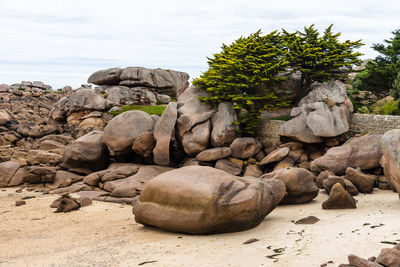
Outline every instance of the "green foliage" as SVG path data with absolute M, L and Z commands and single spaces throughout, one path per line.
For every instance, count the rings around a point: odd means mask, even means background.
M 398 102 L 396 101 L 388 101 L 383 107 L 383 114 L 388 115 L 393 115 L 397 114 L 399 110 L 398 107 Z
M 271 117 L 270 120 L 274 120 L 289 121 L 292 117 L 290 115 L 281 115 L 283 116 Z
M 242 135 L 251 135 L 255 133 L 255 130 L 261 117 L 261 112 L 267 109 L 276 109 L 276 108 L 289 105 L 289 102 L 285 100 L 270 89 L 271 85 L 282 80 L 282 78 L 276 75 L 285 70 L 287 63 L 284 57 L 283 45 L 280 35 L 275 31 L 263 36 L 260 30 L 247 37 L 241 37 L 230 45 L 223 44 L 221 52 L 208 59 L 209 69 L 199 78 L 194 80 L 193 84 L 206 89 L 212 96 L 200 98 L 204 103 L 217 104 L 223 102 L 232 102 L 235 110 L 240 111 L 238 123 Z
M 400 72 L 399 72 L 396 79 L 394 81 L 390 92 L 391 96 L 392 96 L 396 99 L 399 99 L 400 97 Z
M 332 25 L 328 27 L 322 36 L 312 25 L 304 28 L 304 32 L 297 31 L 293 34 L 283 30 L 283 35 L 275 31 L 263 36 L 260 30 L 247 37 L 241 37 L 230 45 L 222 45 L 221 52 L 208 59 L 209 69 L 198 78 L 194 80 L 193 84 L 206 89 L 210 93 L 210 97 L 204 97 L 200 98 L 203 102 L 215 105 L 222 102 L 232 102 L 235 110 L 239 113 L 237 124 L 240 129 L 242 135 L 253 135 L 261 117 L 261 113 L 266 110 L 273 110 L 290 104 L 283 94 L 279 95 L 273 89 L 286 78 L 280 74 L 290 69 L 294 72 L 301 72 L 301 90 L 297 100 L 299 100 L 309 92 L 311 83 L 315 81 L 322 82 L 334 78 L 342 78 L 346 76 L 348 71 L 353 64 L 357 64 L 361 62 L 358 58 L 361 54 L 352 50 L 363 45 L 360 41 L 352 42 L 348 40 L 340 43 L 339 39 L 340 33 L 332 33 Z
M 132 110 L 140 110 L 145 112 L 149 114 L 150 115 L 156 115 L 161 116 L 167 106 L 165 105 L 145 106 L 146 105 L 127 105 L 122 107 L 122 110 L 108 112 L 114 116 L 116 116 L 124 112 Z
M 393 87 L 395 81 L 400 71 L 400 29 L 391 32 L 395 36 L 387 40 L 384 40 L 384 44 L 375 44 L 371 47 L 380 54 L 376 57 L 374 61 L 370 61 L 366 66 L 365 70 L 357 74 L 353 83 L 353 87 L 362 90 L 367 90 L 373 92 L 380 97 L 388 95 L 391 90 L 397 100 L 399 97 L 398 93 Z
M 397 115 L 400 113 L 399 106 L 399 101 L 394 100 L 392 97 L 386 97 L 382 99 L 377 101 L 374 104 L 368 108 L 365 106 L 361 107 L 358 111 L 358 113 L 372 114 L 387 115 Z
M 286 47 L 286 57 L 293 72 L 299 71 L 301 74 L 301 79 L 300 84 L 302 88 L 301 93 L 298 97 L 298 101 L 309 92 L 311 83 L 316 81 L 323 82 L 332 79 L 342 79 L 346 77 L 349 71 L 354 64 L 358 65 L 362 62 L 359 58 L 362 54 L 353 50 L 363 45 L 360 40 L 353 42 L 349 40 L 342 42 L 338 41 L 341 33 L 332 33 L 333 24 L 329 26 L 322 35 L 315 29 L 313 25 L 304 28 L 304 32 L 297 31 L 294 33 L 290 33 L 283 29 L 283 40 Z
M 361 106 L 363 107 L 358 108 L 358 113 L 365 114 L 370 114 L 370 113 L 369 109 L 365 106 Z

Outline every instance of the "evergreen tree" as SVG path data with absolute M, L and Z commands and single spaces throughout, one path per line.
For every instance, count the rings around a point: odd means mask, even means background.
M 391 32 L 395 37 L 383 41 L 385 42 L 382 44 L 375 44 L 371 47 L 380 54 L 372 61 L 367 64 L 365 70 L 357 74 L 353 83 L 353 88 L 359 90 L 365 90 L 373 92 L 379 97 L 383 97 L 387 95 L 391 92 L 397 91 L 393 87 L 395 81 L 400 70 L 400 29 Z M 396 98 L 399 98 L 397 94 Z
M 342 79 L 346 77 L 352 66 L 362 63 L 358 57 L 363 54 L 352 51 L 363 45 L 360 40 L 353 42 L 349 40 L 342 42 L 338 41 L 341 33 L 333 33 L 332 30 L 333 25 L 331 25 L 325 30 L 322 37 L 316 28 L 315 30 L 314 24 L 308 27 L 304 27 L 304 32 L 297 31 L 294 33 L 290 33 L 283 29 L 283 41 L 286 47 L 286 57 L 293 72 L 299 71 L 301 74 L 300 86 L 301 90 L 297 97 L 297 101 L 309 93 L 310 87 L 313 82 L 323 82 L 332 79 Z
M 288 62 L 284 59 L 283 44 L 280 35 L 275 31 L 263 36 L 260 30 L 247 37 L 242 37 L 235 41 L 230 45 L 223 44 L 220 53 L 214 54 L 212 58 L 208 58 L 209 69 L 199 78 L 194 80 L 193 84 L 206 89 L 211 95 L 210 97 L 200 98 L 206 103 L 232 102 L 234 109 L 241 111 L 239 115 L 239 119 L 237 123 L 243 135 L 249 135 L 253 134 L 263 111 L 267 109 L 274 109 L 281 106 L 287 106 L 289 103 L 279 96 L 273 91 L 269 89 L 272 84 L 280 81 L 285 78 L 277 77 L 277 74 L 284 71 Z

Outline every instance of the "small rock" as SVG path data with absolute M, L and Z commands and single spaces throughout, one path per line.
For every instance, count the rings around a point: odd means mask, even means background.
M 356 207 L 356 203 L 354 199 L 343 187 L 340 183 L 336 183 L 332 188 L 328 199 L 322 203 L 322 208 L 325 209 L 355 209 Z
M 248 240 L 243 243 L 244 244 L 249 244 L 259 241 L 259 239 L 253 238 L 252 238 Z
M 15 205 L 17 206 L 21 206 L 26 204 L 26 201 L 22 200 L 17 200 Z
M 295 224 L 314 224 L 321 220 L 320 219 L 314 216 L 310 216 L 303 218 L 296 221 Z

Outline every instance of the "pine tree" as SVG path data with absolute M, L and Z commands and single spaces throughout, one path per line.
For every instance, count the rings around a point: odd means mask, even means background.
M 290 104 L 273 91 L 269 89 L 271 85 L 285 78 L 277 77 L 277 74 L 284 71 L 287 65 L 287 61 L 284 58 L 283 46 L 280 35 L 274 31 L 262 37 L 260 30 L 247 37 L 242 37 L 235 41 L 230 45 L 223 44 L 220 53 L 214 54 L 212 58 L 208 58 L 209 69 L 199 78 L 194 80 L 193 84 L 206 89 L 212 95 L 209 97 L 202 98 L 203 102 L 216 104 L 222 102 L 232 102 L 235 109 L 241 112 L 237 123 L 243 135 L 250 135 L 254 133 L 262 112 L 267 109 L 273 109 Z
M 293 72 L 299 71 L 301 75 L 300 85 L 301 89 L 297 97 L 297 101 L 309 93 L 310 87 L 313 82 L 323 82 L 332 79 L 342 79 L 346 77 L 352 65 L 357 65 L 362 62 L 358 57 L 363 54 L 352 51 L 363 45 L 360 40 L 353 42 L 349 40 L 342 42 L 338 41 L 342 33 L 333 33 L 332 30 L 333 25 L 330 25 L 321 37 L 317 29 L 315 29 L 314 24 L 308 27 L 304 27 L 304 32 L 297 31 L 294 33 L 290 33 L 283 29 L 283 41 L 286 47 L 286 57 L 289 62 L 289 66 Z
M 371 47 L 380 54 L 372 61 L 367 64 L 365 70 L 357 74 L 353 83 L 353 88 L 359 90 L 365 90 L 373 92 L 379 97 L 383 97 L 389 94 L 390 91 L 393 91 L 393 84 L 400 70 L 400 29 L 391 32 L 394 36 L 394 37 L 384 41 L 384 44 L 375 44 Z

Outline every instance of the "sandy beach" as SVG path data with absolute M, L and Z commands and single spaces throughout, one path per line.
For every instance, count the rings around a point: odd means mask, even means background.
M 356 196 L 358 207 L 354 210 L 322 210 L 321 204 L 328 196 L 321 192 L 313 202 L 303 205 L 279 206 L 256 228 L 243 232 L 204 236 L 197 236 L 164 232 L 154 228 L 144 227 L 135 222 L 131 206 L 93 201 L 93 205 L 68 213 L 55 213 L 49 206 L 57 196 L 25 191 L 16 194 L 15 188 L 0 191 L 0 266 L 192 266 L 319 266 L 325 263 L 329 266 L 336 266 L 340 263 L 346 263 L 348 254 L 353 253 L 363 257 L 379 254 L 380 249 L 394 246 L 380 241 L 400 242 L 400 229 L 397 218 L 400 214 L 400 202 L 397 194 L 390 191 L 375 190 L 373 194 Z M 312 225 L 295 225 L 294 221 L 310 215 L 318 217 L 320 221 Z M 36 196 L 27 200 L 24 206 L 16 207 L 14 202 L 26 196 Z M 252 238 L 260 240 L 250 244 L 242 243 Z

